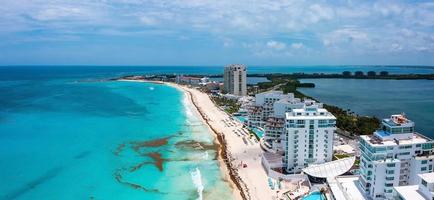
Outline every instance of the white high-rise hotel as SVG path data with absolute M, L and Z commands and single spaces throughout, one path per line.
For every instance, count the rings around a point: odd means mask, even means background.
M 297 173 L 310 164 L 319 164 L 331 161 L 333 154 L 333 140 L 334 132 L 336 129 L 336 118 L 328 111 L 317 104 L 312 102 L 310 103 L 305 103 L 302 109 L 294 109 L 290 112 L 286 113 L 286 121 L 285 125 L 286 129 L 285 138 L 285 150 L 284 163 L 286 163 L 286 171 L 289 173 Z
M 302 101 L 294 96 L 292 93 L 284 94 L 280 91 L 271 91 L 262 93 L 256 95 L 255 105 L 249 110 L 249 126 L 254 127 L 260 127 L 264 128 L 265 132 L 262 143 L 268 148 L 275 152 L 283 155 L 283 164 L 287 172 L 292 173 L 297 173 L 310 164 L 318 164 L 331 161 L 333 152 L 333 138 L 335 129 L 336 119 L 332 114 L 322 107 L 322 104 L 311 100 L 306 100 Z
M 227 93 L 232 94 L 238 96 L 245 96 L 247 95 L 246 74 L 246 66 L 241 64 L 233 64 L 225 66 L 224 71 L 224 91 Z
M 415 124 L 403 115 L 393 115 L 388 119 L 383 119 L 381 129 L 377 131 L 372 135 L 366 135 L 360 136 L 360 145 L 361 155 L 359 184 L 362 190 L 373 199 L 393 199 L 393 188 L 399 186 L 412 185 L 419 184 L 420 180 L 418 174 L 433 172 L 433 142 L 431 139 L 419 134 L 414 131 Z

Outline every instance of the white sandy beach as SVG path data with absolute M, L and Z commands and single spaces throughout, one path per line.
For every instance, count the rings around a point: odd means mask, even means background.
M 258 199 L 263 200 L 272 199 L 272 197 L 277 195 L 268 185 L 268 177 L 261 164 L 261 158 L 262 150 L 260 147 L 259 142 L 256 142 L 254 138 L 249 138 L 248 134 L 243 131 L 241 131 L 243 126 L 241 123 L 236 120 L 231 120 L 231 117 L 226 113 L 218 108 L 211 100 L 208 95 L 195 89 L 170 83 L 166 83 L 169 85 L 177 88 L 187 93 L 192 98 L 192 102 L 198 110 L 204 121 L 216 135 L 220 134 L 224 135 L 224 140 L 226 144 L 226 149 L 221 149 L 227 152 L 227 157 L 230 162 L 230 168 L 225 163 L 221 163 L 222 169 L 226 175 L 232 174 L 232 178 L 235 178 L 235 183 L 230 177 L 228 178 L 232 183 L 236 199 Z M 246 168 L 241 167 L 241 163 L 246 164 Z M 242 141 L 245 137 L 246 142 Z M 242 191 L 242 195 L 240 192 L 239 187 Z
M 159 84 L 163 83 L 176 88 L 185 93 L 190 102 L 196 110 L 198 115 L 210 129 L 210 132 L 214 133 L 217 141 L 222 147 L 221 149 L 225 154 L 220 153 L 219 159 L 222 171 L 231 185 L 235 199 L 250 199 L 261 200 L 276 199 L 276 191 L 271 190 L 268 184 L 268 177 L 262 166 L 261 161 L 262 150 L 259 143 L 255 141 L 255 138 L 250 138 L 247 133 L 247 130 L 242 130 L 243 126 L 238 120 L 232 120 L 230 116 L 215 105 L 211 100 L 207 94 L 195 89 L 176 84 L 156 81 L 132 80 L 123 80 L 121 81 L 149 82 Z M 240 163 L 247 164 L 245 169 Z M 219 140 L 219 135 L 223 135 L 222 140 Z

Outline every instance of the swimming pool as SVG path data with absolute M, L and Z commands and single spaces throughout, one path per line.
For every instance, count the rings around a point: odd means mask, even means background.
M 308 195 L 304 197 L 303 196 L 303 200 L 325 200 L 325 197 L 318 191 L 314 192 L 313 192 Z
M 252 128 L 252 130 L 258 137 L 262 138 L 264 133 L 265 132 L 257 128 Z
M 237 118 L 241 123 L 245 123 L 243 122 L 247 121 L 247 117 L 245 116 L 235 116 L 235 118 Z

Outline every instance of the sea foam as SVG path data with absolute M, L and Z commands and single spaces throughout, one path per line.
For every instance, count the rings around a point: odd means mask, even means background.
M 203 198 L 203 194 L 204 186 L 202 182 L 202 179 L 200 170 L 196 167 L 195 169 L 190 172 L 193 183 L 197 189 L 198 196 L 197 200 L 202 200 Z

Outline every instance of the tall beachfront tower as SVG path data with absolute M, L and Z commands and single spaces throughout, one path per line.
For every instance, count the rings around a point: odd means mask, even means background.
M 224 71 L 224 92 L 238 96 L 245 96 L 247 95 L 246 70 L 246 66 L 241 64 L 233 64 L 225 66 Z
M 313 101 L 309 102 L 305 102 L 302 109 L 292 109 L 292 111 L 286 113 L 285 126 L 286 132 L 284 144 L 285 150 L 284 162 L 286 165 L 286 171 L 289 173 L 298 173 L 310 164 L 319 164 L 331 161 L 333 153 L 333 138 L 336 127 L 336 118 L 329 112 L 325 109 L 321 107 L 321 104 L 317 104 Z
M 418 174 L 432 172 L 433 170 L 433 142 L 431 139 L 419 134 L 414 131 L 415 123 L 408 119 L 403 115 L 393 115 L 388 119 L 383 119 L 380 130 L 378 130 L 372 135 L 366 135 L 360 136 L 360 149 L 361 153 L 360 164 L 360 171 L 361 175 L 359 179 L 359 185 L 364 192 L 373 199 L 393 199 L 393 188 L 399 186 L 403 186 L 411 184 L 418 184 L 419 181 Z

